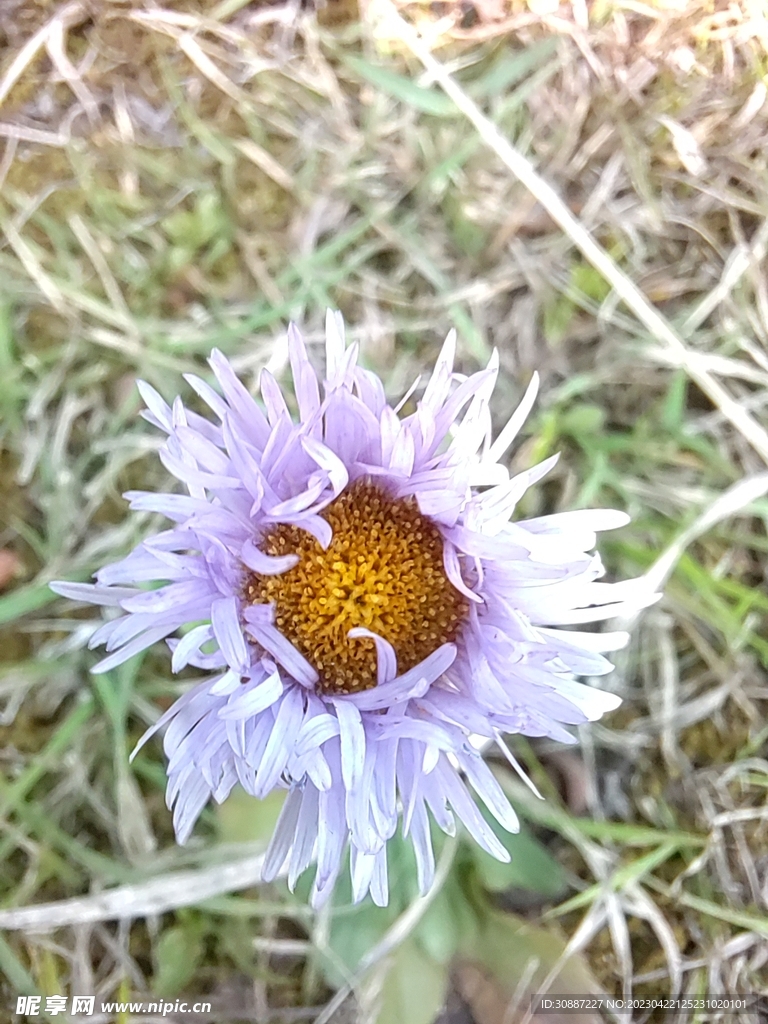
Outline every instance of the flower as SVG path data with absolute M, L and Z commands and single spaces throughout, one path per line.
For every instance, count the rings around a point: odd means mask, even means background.
M 346 346 L 341 315 L 327 313 L 326 378 L 321 389 L 298 330 L 291 324 L 287 342 L 300 421 L 293 422 L 285 397 L 268 369 L 260 377 L 263 412 L 218 351 L 209 360 L 222 393 L 194 375 L 185 378 L 219 421 L 212 422 L 175 401 L 171 408 L 149 384 L 139 383 L 148 421 L 169 436 L 159 457 L 188 493 L 128 492 L 131 508 L 161 513 L 175 524 L 96 574 L 96 584 L 54 583 L 57 594 L 121 610 L 93 633 L 90 646 L 105 644 L 108 654 L 93 670 L 105 672 L 163 638 L 172 651 L 172 671 L 191 665 L 215 673 L 184 694 L 141 739 L 140 745 L 163 726 L 168 768 L 167 799 L 179 843 L 185 842 L 207 800 L 224 801 L 236 783 L 259 799 L 278 786 L 289 790 L 265 860 L 264 878 L 274 878 L 287 860 L 289 885 L 315 860 L 317 864 L 312 900 L 317 907 L 329 896 L 349 843 L 353 899 L 388 900 L 386 846 L 399 824 L 413 843 L 421 892 L 430 886 L 435 871 L 428 813 L 445 832 L 454 833 L 456 816 L 482 848 L 503 861 L 510 857 L 469 793 L 467 781 L 504 829 L 517 831 L 516 815 L 477 748 L 477 737 L 496 742 L 514 763 L 501 734 L 516 733 L 573 742 L 565 726 L 594 721 L 621 702 L 615 695 L 575 681 L 612 670 L 603 654 L 623 646 L 627 633 L 590 633 L 564 628 L 623 615 L 651 602 L 641 580 L 606 584 L 595 546 L 596 532 L 623 526 L 629 517 L 615 510 L 583 510 L 509 522 L 520 497 L 554 465 L 556 456 L 512 478 L 499 462 L 525 420 L 536 396 L 537 378 L 493 443 L 488 402 L 498 373 L 498 359 L 468 378 L 453 372 L 455 333 L 450 333 L 414 412 L 401 418 L 388 403 L 379 377 L 357 365 L 358 345 Z

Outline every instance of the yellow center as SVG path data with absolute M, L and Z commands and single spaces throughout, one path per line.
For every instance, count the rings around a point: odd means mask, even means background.
M 272 557 L 295 553 L 300 559 L 292 570 L 272 577 L 250 572 L 245 585 L 245 597 L 252 603 L 274 603 L 276 626 L 318 671 L 320 689 L 326 693 L 353 693 L 374 687 L 377 682 L 377 660 L 374 642 L 370 638 L 350 639 L 347 632 L 354 627 L 365 627 L 390 642 L 396 654 L 399 674 L 415 666 L 444 643 L 455 639 L 467 611 L 467 601 L 447 579 L 443 566 L 443 542 L 437 529 L 419 511 L 414 498 L 394 499 L 370 481 L 357 481 L 321 513 L 334 531 L 330 547 L 325 551 L 309 532 L 287 524 L 275 526 L 261 539 L 260 548 Z

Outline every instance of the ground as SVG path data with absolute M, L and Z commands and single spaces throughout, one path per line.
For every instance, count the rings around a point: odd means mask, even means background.
M 554 3 L 501 0 L 279 4 L 224 0 L 220 4 L 6 0 L 0 13 L 0 842 L 0 964 L 10 1008 L 16 993 L 96 993 L 105 1000 L 145 993 L 212 999 L 215 1020 L 314 1019 L 395 1019 L 428 1024 L 447 998 L 446 1016 L 488 1024 L 524 1020 L 528 995 L 551 969 L 570 990 L 659 997 L 757 992 L 768 965 L 766 531 L 768 512 L 768 285 L 768 13 L 761 2 Z M 521 510 L 524 515 L 590 505 L 627 509 L 633 524 L 601 542 L 611 578 L 648 573 L 665 592 L 662 602 L 631 623 L 633 641 L 607 684 L 625 699 L 620 710 L 579 734 L 576 748 L 518 741 L 513 748 L 548 799 L 542 804 L 497 766 L 530 831 L 515 880 L 446 847 L 441 891 L 430 908 L 406 901 L 393 919 L 343 907 L 314 918 L 279 885 L 260 887 L 254 866 L 276 815 L 274 802 L 233 801 L 205 815 L 187 849 L 176 848 L 163 798 L 162 749 L 151 743 L 129 768 L 126 756 L 145 727 L 184 687 L 161 650 L 98 681 L 89 675 L 92 614 L 54 597 L 50 578 L 85 579 L 157 525 L 127 512 L 122 491 L 163 485 L 155 435 L 138 416 L 137 376 L 172 398 L 218 345 L 251 385 L 263 365 L 284 376 L 286 322 L 296 320 L 316 347 L 326 306 L 338 308 L 394 401 L 428 368 L 449 327 L 459 330 L 461 370 L 476 370 L 498 349 L 502 370 L 493 413 L 501 425 L 536 369 L 542 377 L 541 399 L 511 462 L 522 469 L 559 450 L 559 463 Z M 469 927 L 456 907 L 484 912 L 472 944 L 444 938 Z M 458 103 L 441 88 L 445 68 L 459 88 Z

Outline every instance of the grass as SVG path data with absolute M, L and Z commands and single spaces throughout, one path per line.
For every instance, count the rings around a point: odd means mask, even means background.
M 158 651 L 97 681 L 83 647 L 94 621 L 52 595 L 49 578 L 84 578 L 157 526 L 151 516 L 126 516 L 122 491 L 162 485 L 156 438 L 138 418 L 137 376 L 172 397 L 218 345 L 250 384 L 261 367 L 285 372 L 285 323 L 294 317 L 317 346 L 324 307 L 338 307 L 394 400 L 426 369 L 451 325 L 459 331 L 461 369 L 475 369 L 498 347 L 503 371 L 493 412 L 503 422 L 535 368 L 543 375 L 542 399 L 513 461 L 519 469 L 561 450 L 560 464 L 525 502 L 525 515 L 591 504 L 627 508 L 634 522 L 601 546 L 611 575 L 647 574 L 666 586 L 663 603 L 643 615 L 610 683 L 625 699 L 620 711 L 580 735 L 575 752 L 519 741 L 514 750 L 548 800 L 541 804 L 497 766 L 519 810 L 566 871 L 569 892 L 526 912 L 528 923 L 554 923 L 604 992 L 645 994 L 754 992 L 768 959 L 768 868 L 766 864 L 766 597 L 768 294 L 765 283 L 768 20 L 758 4 L 572 4 L 550 12 L 533 3 L 366 4 L 360 18 L 264 4 L 65 5 L 23 0 L 8 23 L 0 74 L 0 545 L 0 903 L 0 969 L 11 992 L 210 993 L 220 1020 L 316 1015 L 372 998 L 370 978 L 391 994 L 403 965 L 389 956 L 398 943 L 418 957 L 421 908 L 406 907 L 334 1003 L 325 962 L 335 956 L 333 919 L 313 919 L 279 887 L 259 884 L 259 858 L 275 807 L 207 811 L 188 849 L 175 848 L 165 805 L 161 752 L 151 743 L 128 768 L 127 754 L 142 731 L 184 686 Z M 458 968 L 452 982 L 480 1024 L 487 1005 Z M 513 991 L 500 1004 L 523 1019 Z

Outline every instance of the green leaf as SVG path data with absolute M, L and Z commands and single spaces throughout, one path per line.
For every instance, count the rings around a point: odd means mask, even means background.
M 460 948 L 471 948 L 478 929 L 477 914 L 462 887 L 455 869 L 447 879 L 442 890 L 436 897 L 426 912 L 415 933 L 417 940 L 428 955 L 439 963 L 449 963 Z
M 482 813 L 501 842 L 510 854 L 511 860 L 507 863 L 500 862 L 474 843 L 470 845 L 471 857 L 480 881 L 484 888 L 492 892 L 500 892 L 515 887 L 537 892 L 550 897 L 561 895 L 566 886 L 563 870 L 560 865 L 542 845 L 530 833 L 523 825 L 517 834 L 507 832 L 489 813 L 485 808 L 481 806 Z
M 421 921 L 416 933 L 420 945 L 429 956 L 438 963 L 445 963 L 450 961 L 460 944 L 460 935 L 457 918 L 450 898 L 445 889 L 436 897 Z
M 477 100 L 500 95 L 542 65 L 557 49 L 558 39 L 550 37 L 518 51 L 507 51 L 481 76 L 467 87 L 468 93 Z
M 542 329 L 546 340 L 551 346 L 556 347 L 563 341 L 567 333 L 576 310 L 575 304 L 566 296 L 561 294 L 553 296 L 549 302 L 544 306 Z
M 599 882 L 578 893 L 564 903 L 548 911 L 543 915 L 544 919 L 562 915 L 592 904 L 610 887 L 614 891 L 620 891 L 627 886 L 651 874 L 655 868 L 664 863 L 677 853 L 681 845 L 678 841 L 673 840 L 664 843 L 644 855 L 618 867 L 608 879 Z
M 512 858 L 509 863 L 500 862 L 478 847 L 474 855 L 475 866 L 480 880 L 484 888 L 492 892 L 500 892 L 513 888 L 524 889 L 540 893 L 546 896 L 556 896 L 562 892 L 564 884 L 562 868 L 541 845 L 527 833 L 519 833 L 509 845 Z
M 685 369 L 677 369 L 671 376 L 667 394 L 662 405 L 661 416 L 661 425 L 672 434 L 681 429 L 684 420 L 687 397 L 688 378 Z
M 18 994 L 33 995 L 42 995 L 32 976 L 18 958 L 10 944 L 0 934 L 0 969 L 3 975 Z
M 205 191 L 198 196 L 193 210 L 177 210 L 164 218 L 161 225 L 169 238 L 175 245 L 185 250 L 195 252 L 219 237 L 229 236 L 229 223 L 223 210 L 219 196 L 213 191 Z
M 452 101 L 437 89 L 422 87 L 409 78 L 398 74 L 378 65 L 374 65 L 358 57 L 348 56 L 343 59 L 347 65 L 377 88 L 414 109 L 436 116 L 447 116 L 456 115 L 457 111 Z
M 594 435 L 599 434 L 604 430 L 606 414 L 603 407 L 588 403 L 578 403 L 568 409 L 560 416 L 559 425 L 562 432 L 578 438 L 584 435 Z
M 453 191 L 448 189 L 445 194 L 442 205 L 446 220 L 457 247 L 463 252 L 469 255 L 477 255 L 487 244 L 486 232 L 466 214 L 464 201 Z
M 368 898 L 360 904 L 354 907 L 344 908 L 342 912 L 335 914 L 332 920 L 329 939 L 330 956 L 323 957 L 319 964 L 327 983 L 333 988 L 337 988 L 347 980 L 355 971 L 361 959 L 383 936 L 397 916 L 397 910 L 392 907 L 378 907 Z
M 175 925 L 164 931 L 155 947 L 156 969 L 152 987 L 156 994 L 163 997 L 172 997 L 184 989 L 195 974 L 204 951 L 202 937 L 197 927 L 191 923 Z
M 572 286 L 589 298 L 598 303 L 602 303 L 611 292 L 611 287 L 600 272 L 587 263 L 576 262 L 571 268 L 570 277 Z
M 710 917 L 759 934 L 768 938 L 768 917 L 722 907 L 718 903 L 684 892 L 674 898 L 680 903 Z
M 390 960 L 390 965 L 383 982 L 378 1012 L 375 1017 L 376 1024 L 431 1024 L 444 1005 L 448 981 L 448 969 L 446 965 L 439 964 L 426 954 L 414 939 L 410 937 L 397 948 Z
M 241 972 L 247 977 L 254 977 L 258 971 L 253 942 L 254 927 L 251 922 L 241 918 L 226 918 L 216 922 L 216 938 L 222 949 L 233 961 Z
M 241 787 L 237 786 L 226 800 L 216 808 L 219 836 L 222 842 L 262 842 L 266 848 L 272 835 L 285 799 L 286 793 L 282 790 L 274 790 L 264 799 L 260 800 L 245 792 Z
M 41 608 L 57 599 L 57 595 L 52 591 L 47 584 L 31 584 L 27 586 L 19 587 L 0 598 L 0 625 L 5 625 Z
M 516 991 L 522 978 L 528 978 L 528 993 L 535 993 L 561 958 L 566 946 L 565 940 L 555 930 L 532 925 L 515 915 L 488 910 L 482 919 L 479 935 L 471 950 L 471 958 L 483 964 L 510 998 Z M 552 992 L 580 994 L 597 993 L 600 989 L 583 957 L 574 954 L 562 963 L 548 990 Z

